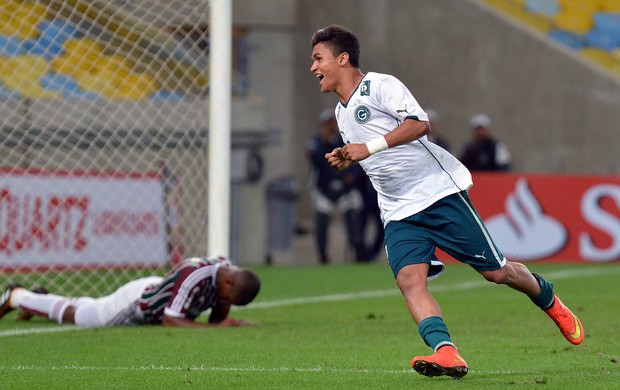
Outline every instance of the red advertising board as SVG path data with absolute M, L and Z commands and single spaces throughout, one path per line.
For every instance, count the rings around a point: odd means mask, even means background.
M 53 172 L 37 170 L 0 170 L 0 269 L 12 269 L 18 267 L 71 267 L 120 266 L 128 264 L 162 265 L 168 258 L 163 182 L 157 173 L 139 174 L 135 173 L 75 172 Z
M 530 174 L 505 174 L 475 173 L 474 184 L 469 193 L 472 200 L 494 240 L 507 258 L 515 261 L 586 262 L 610 262 L 620 260 L 620 176 L 556 175 Z

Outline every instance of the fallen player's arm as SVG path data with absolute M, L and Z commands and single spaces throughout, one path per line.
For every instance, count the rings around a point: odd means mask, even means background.
M 164 315 L 162 321 L 162 325 L 168 327 L 198 327 L 202 328 L 209 327 L 228 327 L 251 326 L 255 326 L 256 324 L 251 322 L 228 317 L 221 321 L 217 322 L 197 322 L 191 319 L 183 317 L 175 317 Z
M 162 325 L 168 327 L 205 327 L 210 326 L 206 323 L 203 323 L 194 321 L 194 320 L 183 317 L 176 317 L 164 315 L 162 319 Z
M 229 317 L 231 306 L 230 302 L 225 300 L 221 300 L 212 308 L 211 313 L 209 318 L 209 322 L 210 326 L 234 327 L 241 326 L 255 326 L 255 323 L 237 319 Z

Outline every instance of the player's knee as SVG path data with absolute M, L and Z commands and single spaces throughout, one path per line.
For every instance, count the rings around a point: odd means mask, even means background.
M 63 314 L 62 323 L 76 324 L 75 323 L 75 312 L 76 308 L 75 307 L 70 305 L 65 310 Z

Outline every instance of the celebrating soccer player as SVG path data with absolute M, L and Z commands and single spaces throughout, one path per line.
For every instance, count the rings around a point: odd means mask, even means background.
M 566 339 L 573 344 L 580 344 L 584 337 L 582 324 L 554 293 L 552 284 L 539 275 L 533 274 L 521 263 L 508 261 L 494 243 L 469 198 L 467 191 L 472 185 L 471 173 L 452 154 L 426 139 L 431 130 L 427 115 L 405 85 L 393 76 L 374 72 L 362 73 L 359 67 L 359 41 L 354 33 L 340 26 L 332 25 L 315 32 L 312 38 L 312 63 L 310 70 L 318 79 L 321 93 L 335 92 L 339 99 L 335 113 L 345 146 L 336 148 L 325 156 L 329 165 L 335 169 L 345 169 L 358 162 L 367 174 L 377 192 L 385 233 L 385 244 L 390 266 L 423 340 L 435 352 L 430 356 L 413 357 L 412 366 L 418 373 L 428 376 L 446 375 L 457 378 L 465 376 L 469 368 L 451 340 L 439 306 L 427 289 L 427 280 L 437 276 L 444 270 L 444 266 L 435 255 L 435 249 L 439 247 L 459 261 L 470 265 L 488 281 L 506 285 L 525 294 L 555 322 Z

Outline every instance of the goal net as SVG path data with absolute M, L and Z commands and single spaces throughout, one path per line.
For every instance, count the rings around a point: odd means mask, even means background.
M 29 288 L 41 285 L 56 293 L 101 295 L 136 277 L 166 270 L 185 255 L 206 254 L 207 174 L 207 107 L 208 37 L 206 25 L 209 9 L 208 1 L 178 0 L 168 1 L 158 0 L 0 0 L 0 284 L 3 289 L 9 282 L 17 282 Z

